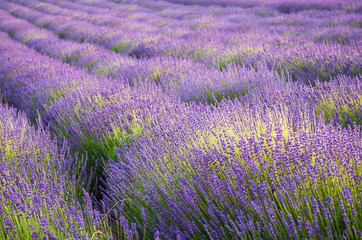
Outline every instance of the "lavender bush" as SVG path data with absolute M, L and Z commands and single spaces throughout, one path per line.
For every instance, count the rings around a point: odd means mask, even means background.
M 6 105 L 0 105 L 0 147 L 1 151 L 0 198 L 0 238 L 5 239 L 63 239 L 67 238 L 76 239 L 91 239 L 95 236 L 101 239 L 109 239 L 109 232 L 101 221 L 103 216 L 97 211 L 92 209 L 92 203 L 87 192 L 84 192 L 83 207 L 76 198 L 79 193 L 74 186 L 81 186 L 84 173 L 84 159 L 71 157 L 67 146 L 57 146 L 56 142 L 51 139 L 49 132 L 43 129 L 36 129 L 30 125 L 25 113 L 18 113 L 16 109 L 10 108 Z

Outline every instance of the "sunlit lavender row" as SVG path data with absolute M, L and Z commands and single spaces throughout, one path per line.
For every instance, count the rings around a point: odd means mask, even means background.
M 1 166 L 0 197 L 0 238 L 5 239 L 357 239 L 362 238 L 362 113 L 361 2 L 353 0 L 298 1 L 172 0 L 159 1 L 63 0 L 2 0 L 0 4 L 0 93 L 2 98 L 0 128 Z

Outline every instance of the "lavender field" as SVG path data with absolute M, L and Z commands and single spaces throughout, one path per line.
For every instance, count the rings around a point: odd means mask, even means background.
M 0 239 L 62 240 L 67 239 L 85 240 L 148 239 L 162 240 L 211 239 L 362 239 L 362 2 L 358 0 L 135 0 L 0 0 Z

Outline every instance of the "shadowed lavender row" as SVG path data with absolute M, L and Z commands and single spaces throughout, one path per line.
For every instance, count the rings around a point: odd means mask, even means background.
M 49 132 L 41 127 L 36 129 L 30 125 L 29 121 L 24 113 L 18 113 L 16 109 L 0 104 L 0 147 L 1 151 L 0 172 L 0 239 L 63 239 L 67 238 L 76 239 L 91 239 L 93 234 L 101 239 L 109 239 L 109 231 L 101 220 L 104 216 L 92 208 L 92 203 L 87 192 L 83 191 L 83 208 L 76 198 L 81 194 L 76 190 L 82 186 L 82 175 L 84 175 L 84 160 L 71 157 L 67 146 L 58 146 L 56 142 L 52 140 Z

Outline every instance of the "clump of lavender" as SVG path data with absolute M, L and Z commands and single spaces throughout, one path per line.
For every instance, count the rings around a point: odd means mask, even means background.
M 226 64 L 227 68 L 222 71 L 214 69 L 199 68 L 188 74 L 184 74 L 180 80 L 176 82 L 174 93 L 180 96 L 181 100 L 188 102 L 193 101 L 210 104 L 216 104 L 223 99 L 228 99 L 232 100 L 237 99 L 241 101 L 245 99 L 261 99 L 276 91 L 287 93 L 292 91 L 295 88 L 296 84 L 288 83 L 286 78 L 279 77 L 277 73 L 269 70 L 265 65 L 259 65 L 258 69 L 242 67 L 234 64 Z
M 85 207 L 81 207 L 77 199 L 76 186 L 81 186 L 84 172 L 83 161 L 70 156 L 68 146 L 59 147 L 55 141 L 51 139 L 49 132 L 41 128 L 37 130 L 30 125 L 25 113 L 18 113 L 15 108 L 10 108 L 6 105 L 0 105 L 0 155 L 1 159 L 0 166 L 0 238 L 5 239 L 15 238 L 20 239 L 63 239 L 67 238 L 78 239 L 90 239 L 94 233 L 101 239 L 108 239 L 109 233 L 101 219 L 102 215 L 92 208 L 88 193 L 84 192 L 84 201 Z

